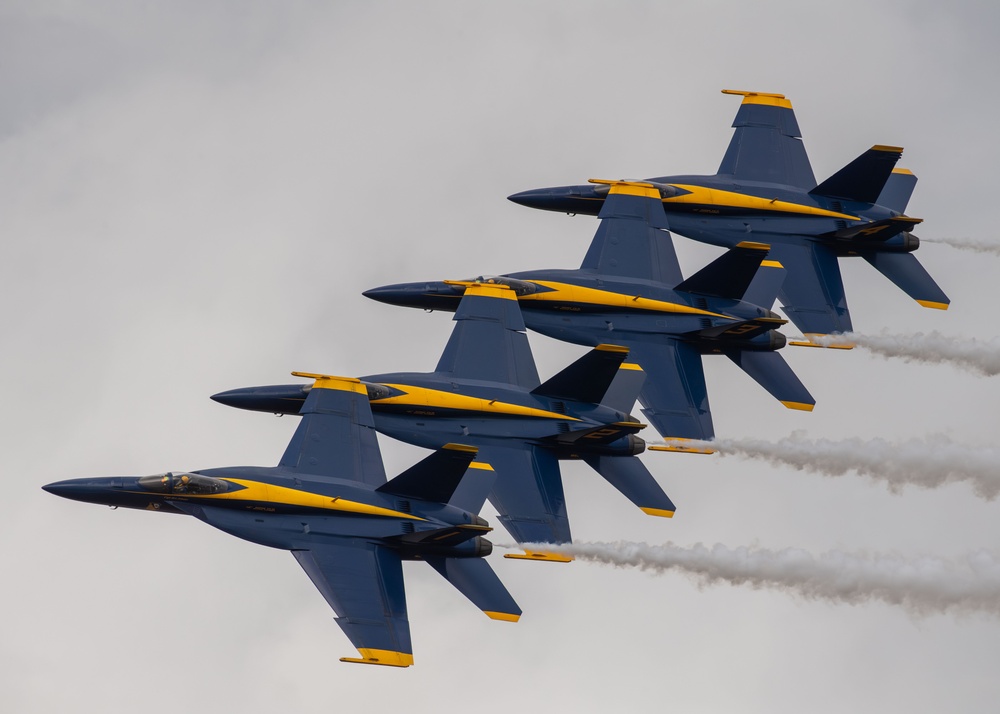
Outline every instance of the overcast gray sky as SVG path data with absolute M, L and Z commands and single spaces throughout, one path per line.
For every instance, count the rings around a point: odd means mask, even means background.
M 504 197 L 519 190 L 586 180 L 716 171 L 739 103 L 721 88 L 782 92 L 792 100 L 817 177 L 825 178 L 875 143 L 905 146 L 902 164 L 921 177 L 908 212 L 925 219 L 918 236 L 992 239 L 995 233 L 1000 9 L 991 2 L 798 2 L 212 3 L 47 2 L 0 2 L 0 309 L 3 319 L 4 516 L 1 520 L 0 710 L 105 712 L 393 710 L 427 712 L 460 705 L 485 712 L 679 709 L 692 712 L 996 711 L 1000 622 L 984 615 L 914 617 L 888 605 L 832 605 L 765 589 L 697 585 L 685 578 L 576 563 L 565 566 L 490 559 L 526 613 L 516 625 L 489 621 L 423 563 L 406 564 L 415 666 L 405 671 L 340 664 L 353 651 L 323 600 L 288 554 L 244 543 L 191 519 L 89 506 L 51 497 L 38 487 L 63 478 L 277 462 L 296 421 L 227 409 L 207 399 L 221 389 L 288 381 L 291 369 L 350 375 L 433 368 L 451 328 L 450 318 L 365 301 L 360 291 L 386 283 L 578 265 L 598 223 L 521 208 Z M 964 485 L 895 494 L 859 475 L 831 478 L 729 458 L 647 453 L 644 459 L 679 508 L 673 520 L 647 518 L 583 464 L 563 467 L 576 539 L 698 543 L 954 557 L 999 542 L 1000 503 L 983 501 Z M 709 390 L 719 436 L 776 439 L 801 429 L 809 438 L 882 437 L 891 441 L 943 433 L 971 447 L 994 444 L 1000 415 L 1000 382 L 948 367 L 890 361 L 861 352 L 788 349 L 785 355 L 819 403 L 812 414 L 786 411 L 725 359 L 707 360 Z M 959 338 L 995 338 L 1000 259 L 925 243 L 918 255 L 953 301 L 949 312 L 922 309 L 860 260 L 843 267 L 857 331 L 938 331 Z M 541 375 L 551 375 L 584 350 L 530 335 Z M 720 251 L 677 237 L 678 254 L 688 274 Z M 424 452 L 382 439 L 387 471 L 397 474 Z

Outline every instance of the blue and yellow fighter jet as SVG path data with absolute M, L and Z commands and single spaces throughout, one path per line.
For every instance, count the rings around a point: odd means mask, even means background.
M 812 411 L 815 401 L 777 351 L 786 344 L 784 336 L 774 330 L 787 322 L 770 311 L 785 271 L 774 261 L 767 260 L 768 245 L 744 241 L 684 281 L 669 232 L 658 189 L 650 183 L 602 181 L 609 193 L 599 213 L 600 225 L 579 270 L 537 270 L 476 279 L 481 282 L 507 285 L 516 293 L 527 328 L 557 339 L 590 346 L 609 340 L 629 348 L 629 359 L 639 364 L 647 376 L 639 396 L 645 415 L 665 439 L 711 439 L 714 435 L 701 355 L 725 354 L 788 408 Z M 469 281 L 444 281 L 389 285 L 364 292 L 366 296 L 386 303 L 436 310 L 455 310 Z M 690 450 L 673 446 L 668 450 Z
M 717 173 L 712 176 L 685 175 L 660 177 L 647 180 L 659 189 L 671 231 L 702 242 L 730 248 L 745 240 L 770 244 L 770 257 L 782 263 L 788 272 L 779 295 L 784 312 L 806 336 L 848 332 L 852 329 L 838 258 L 860 256 L 924 307 L 946 309 L 950 301 L 913 255 L 920 241 L 909 231 L 922 220 L 903 215 L 917 180 L 909 170 L 894 168 L 903 151 L 900 147 L 876 145 L 820 184 L 814 178 L 790 101 L 780 94 L 722 90 L 744 98 L 734 123 L 735 132 Z M 508 199 L 526 206 L 575 214 L 598 214 L 608 192 L 606 186 L 583 185 L 533 190 L 515 194 Z
M 337 615 L 337 622 L 362 656 L 341 661 L 406 667 L 413 663 L 401 560 L 424 560 L 494 620 L 518 621 L 521 611 L 484 558 L 493 548 L 483 535 L 492 529 L 478 514 L 495 477 L 487 464 L 475 462 L 476 448 L 450 443 L 393 479 L 387 482 L 373 425 L 366 389 L 356 379 L 297 373 L 315 380 L 301 408 L 302 419 L 277 467 L 235 467 L 137 477 L 64 480 L 44 486 L 44 490 L 69 499 L 115 506 L 191 515 L 227 533 L 264 546 L 290 550 Z
M 674 514 L 674 505 L 637 456 L 646 446 L 636 433 L 646 426 L 629 415 L 644 376 L 636 365 L 623 364 L 629 350 L 617 345 L 599 345 L 548 381 L 540 384 L 514 289 L 502 284 L 469 284 L 457 308 L 454 331 L 434 372 L 381 374 L 361 378 L 368 390 L 377 431 L 402 441 L 431 449 L 456 440 L 479 448 L 479 457 L 494 467 L 497 477 L 489 497 L 507 530 L 520 544 L 563 543 L 572 541 L 558 460 L 581 458 L 647 514 L 668 517 Z M 309 391 L 297 384 L 237 389 L 214 395 L 212 399 L 231 406 L 265 412 L 294 414 Z M 542 550 L 528 548 L 525 553 L 504 556 L 565 562 L 571 558 Z

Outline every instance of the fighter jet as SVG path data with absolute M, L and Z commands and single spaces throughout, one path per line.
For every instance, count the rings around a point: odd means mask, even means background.
M 492 529 L 478 514 L 495 476 L 487 464 L 475 462 L 476 448 L 450 443 L 393 479 L 387 482 L 375 434 L 366 389 L 355 379 L 293 372 L 316 380 L 301 408 L 302 419 L 277 467 L 233 467 L 135 477 L 78 479 L 56 482 L 43 487 L 47 491 L 73 500 L 193 516 L 221 530 L 254 543 L 290 551 L 338 616 L 337 622 L 362 656 L 341 661 L 404 667 L 413 664 L 401 560 L 424 560 L 494 620 L 518 621 L 521 611 L 485 560 L 493 545 L 482 536 Z
M 672 231 L 696 240 L 729 248 L 748 240 L 771 245 L 771 256 L 789 271 L 778 295 L 785 313 L 806 336 L 850 332 L 852 328 L 838 258 L 860 256 L 925 308 L 947 309 L 950 301 L 913 255 L 920 241 L 909 231 L 923 220 L 903 214 L 918 179 L 908 170 L 895 168 L 903 148 L 876 144 L 825 181 L 816 183 L 790 101 L 780 94 L 722 90 L 726 93 L 744 97 L 734 123 L 735 132 L 717 173 L 712 176 L 682 175 L 648 179 L 659 189 Z M 607 194 L 607 187 L 588 185 L 531 190 L 509 196 L 510 200 L 526 206 L 570 213 L 598 214 Z
M 776 350 L 784 346 L 786 338 L 775 330 L 787 322 L 770 311 L 785 272 L 779 263 L 767 259 L 768 245 L 744 241 L 685 281 L 682 277 L 657 188 L 649 183 L 601 181 L 609 190 L 599 215 L 601 222 L 579 270 L 538 270 L 477 278 L 478 282 L 508 285 L 517 297 L 527 327 L 553 338 L 589 346 L 609 341 L 629 348 L 629 360 L 639 364 L 647 376 L 639 396 L 645 416 L 666 439 L 712 439 L 714 434 L 701 355 L 724 354 L 790 409 L 811 410 L 816 402 Z M 469 281 L 393 284 L 364 292 L 367 297 L 391 304 L 434 310 L 454 311 Z
M 646 427 L 629 414 L 643 379 L 641 369 L 624 363 L 628 349 L 603 343 L 544 383 L 540 383 L 514 289 L 502 284 L 472 284 L 466 287 L 457 309 L 454 330 L 434 372 L 379 374 L 360 378 L 368 390 L 377 431 L 402 441 L 431 449 L 456 440 L 479 448 L 479 457 L 494 467 L 497 477 L 489 497 L 509 533 L 521 544 L 563 543 L 572 541 L 558 460 L 579 458 L 585 461 L 648 515 L 672 517 L 675 507 L 637 456 L 646 446 L 636 433 Z M 212 396 L 215 401 L 236 407 L 274 413 L 295 413 L 308 392 L 297 384 L 232 390 Z M 530 546 L 525 553 L 504 556 L 564 562 L 571 558 Z

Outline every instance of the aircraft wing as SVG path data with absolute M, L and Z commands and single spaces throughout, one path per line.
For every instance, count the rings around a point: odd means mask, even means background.
M 358 379 L 293 372 L 295 376 L 314 377 L 315 382 L 299 412 L 302 418 L 278 466 L 316 476 L 327 476 L 355 480 L 376 488 L 386 483 L 386 477 L 377 441 L 374 423 L 366 388 Z
M 805 334 L 825 334 L 851 332 L 852 326 L 837 256 L 830 247 L 809 240 L 803 236 L 801 244 L 776 243 L 772 244 L 771 256 L 783 265 L 787 272 L 778 296 L 783 310 L 791 321 Z
M 733 124 L 735 131 L 718 171 L 719 175 L 731 176 L 735 180 L 768 182 L 793 186 L 807 190 L 814 189 L 816 183 L 791 104 L 783 95 L 727 90 L 722 91 L 726 94 L 743 95 L 743 100 Z
M 602 182 L 612 184 L 599 214 L 600 224 L 580 268 L 593 271 L 601 275 L 629 277 L 657 282 L 672 286 L 681 282 L 682 275 L 670 233 L 659 190 L 650 184 L 641 182 Z
M 646 377 L 639 395 L 639 400 L 643 407 L 642 412 L 664 438 L 687 438 L 705 440 L 713 438 L 714 432 L 708 400 L 701 355 L 692 345 L 676 340 L 665 339 L 657 342 L 628 342 L 630 357 L 642 367 Z
M 413 660 L 400 556 L 391 550 L 371 543 L 356 541 L 349 543 L 339 544 L 324 543 L 305 550 L 292 550 L 293 555 L 337 615 L 336 621 L 359 652 L 361 658 L 344 658 L 340 661 L 399 666 L 410 666 Z
M 498 512 L 500 521 L 518 543 L 571 543 L 571 537 L 558 459 L 544 448 L 527 445 L 517 448 L 489 446 L 480 446 L 478 459 L 492 465 L 497 478 L 489 498 Z
M 460 378 L 515 384 L 530 390 L 539 385 L 539 378 L 527 339 L 525 327 L 514 291 L 501 284 L 468 283 L 454 318 L 455 327 L 436 368 L 436 372 L 450 374 Z

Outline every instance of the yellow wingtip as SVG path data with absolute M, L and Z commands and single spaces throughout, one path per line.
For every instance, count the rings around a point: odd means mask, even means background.
M 555 553 L 539 551 L 526 550 L 524 553 L 513 553 L 505 554 L 504 557 L 510 559 L 532 560 L 537 561 L 566 563 L 574 561 L 573 557 Z
M 344 657 L 339 659 L 342 662 L 388 666 L 397 667 L 407 667 L 413 665 L 414 662 L 412 654 L 386 650 L 359 648 L 359 653 L 363 656 L 360 658 Z
M 920 305 L 926 308 L 936 309 L 941 310 L 947 310 L 949 307 L 949 303 L 944 303 L 932 301 L 920 300 L 916 300 Z

